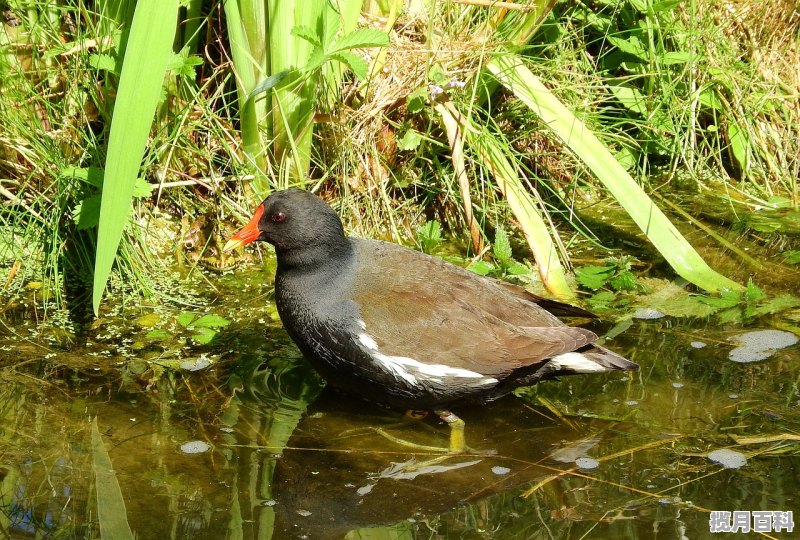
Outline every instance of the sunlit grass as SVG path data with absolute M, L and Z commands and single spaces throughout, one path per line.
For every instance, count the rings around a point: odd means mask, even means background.
M 266 186 L 306 185 L 333 202 L 353 231 L 410 243 L 420 223 L 436 218 L 448 234 L 475 247 L 491 243 L 495 226 L 504 226 L 519 243 L 525 234 L 491 170 L 468 145 L 461 160 L 467 180 L 454 169 L 450 143 L 436 106 L 446 99 L 474 124 L 496 137 L 530 194 L 537 194 L 543 221 L 561 230 L 552 242 L 573 245 L 583 237 L 600 245 L 604 240 L 581 224 L 581 209 L 606 195 L 591 173 L 509 92 L 494 84 L 486 95 L 476 73 L 501 49 L 518 50 L 526 66 L 598 139 L 644 190 L 660 190 L 670 201 L 673 190 L 682 190 L 683 200 L 699 200 L 700 218 L 733 222 L 790 254 L 797 249 L 790 218 L 797 209 L 797 81 L 791 66 L 796 52 L 794 22 L 783 17 L 771 24 L 764 9 L 744 2 L 726 25 L 717 25 L 719 7 L 705 1 L 668 10 L 641 10 L 638 3 L 624 2 L 615 9 L 539 2 L 534 12 L 455 3 L 412 4 L 404 12 L 397 3 L 369 4 L 359 24 L 354 4 L 342 5 L 340 38 L 355 28 L 390 29 L 391 48 L 353 48 L 368 66 L 367 77 L 358 81 L 347 64 L 334 58 L 304 73 L 313 44 L 296 29 L 309 21 L 291 21 L 275 39 L 293 44 L 297 57 L 273 47 L 270 54 L 288 57 L 252 66 L 249 86 L 243 83 L 243 66 L 255 56 L 230 44 L 236 37 L 234 17 L 222 18 L 233 2 L 215 11 L 195 0 L 178 28 L 177 48 L 149 134 L 149 149 L 136 175 L 152 186 L 152 194 L 134 199 L 132 219 L 122 233 L 122 256 L 115 271 L 135 294 L 170 296 L 153 276 L 186 254 L 182 232 L 207 219 L 216 231 L 205 235 L 201 257 L 215 257 L 212 236 L 246 217 Z M 119 106 L 116 28 L 129 22 L 134 2 L 98 4 L 96 14 L 84 6 L 39 1 L 0 31 L 0 69 L 4 78 L 0 104 L 7 130 L 0 137 L 0 221 L 14 252 L 2 259 L 5 266 L 24 260 L 8 290 L 32 281 L 45 283 L 57 302 L 64 302 L 66 283 L 91 281 L 96 227 L 76 223 L 76 207 L 98 194 L 98 185 L 62 175 L 67 168 L 105 168 L 113 157 L 108 140 L 112 106 Z M 263 86 L 269 75 L 283 72 L 279 64 L 298 71 L 272 88 Z M 263 19 L 246 19 L 240 37 L 263 31 Z M 433 97 L 430 85 L 443 87 L 447 95 Z M 294 138 L 277 141 L 288 128 Z M 766 216 L 763 208 L 774 209 L 777 219 Z M 574 222 L 578 237 L 563 226 Z M 569 270 L 570 262 L 561 250 L 562 264 Z M 239 1 L 238 10 L 256 8 Z M 705 205 L 712 198 L 724 204 Z

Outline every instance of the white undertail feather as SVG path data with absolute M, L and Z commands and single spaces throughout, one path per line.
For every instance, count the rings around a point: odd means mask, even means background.
M 570 371 L 577 373 L 587 373 L 609 371 L 610 369 L 592 360 L 583 354 L 575 351 L 555 356 L 551 359 L 549 365 L 559 370 Z

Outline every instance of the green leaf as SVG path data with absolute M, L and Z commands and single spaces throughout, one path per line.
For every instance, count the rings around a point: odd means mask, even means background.
M 428 90 L 424 87 L 420 87 L 406 97 L 406 99 L 408 110 L 411 114 L 415 114 L 421 112 L 427 104 L 428 100 Z
M 613 276 L 614 268 L 608 266 L 588 265 L 575 270 L 576 279 L 581 286 L 593 290 L 597 290 L 603 287 Z
M 148 197 L 151 195 L 155 185 L 148 182 L 142 178 L 138 178 L 134 185 L 133 193 L 133 197 L 137 198 L 141 198 Z
M 83 168 L 71 167 L 65 167 L 64 169 L 60 170 L 58 175 L 59 179 L 69 179 L 82 181 L 98 188 L 101 188 L 103 183 L 103 170 L 96 167 Z
M 645 62 L 649 61 L 649 56 L 640 39 L 635 36 L 631 36 L 627 39 L 616 36 L 610 36 L 607 37 L 608 41 L 618 48 L 620 51 L 634 56 Z
M 92 465 L 95 477 L 95 484 L 99 538 L 106 539 L 133 540 L 134 536 L 129 526 L 124 498 L 118 481 L 114 471 L 112 462 L 101 435 L 98 426 L 96 417 L 92 420 L 91 435 Z
M 330 49 L 341 27 L 341 17 L 340 13 L 336 11 L 334 3 L 330 3 L 328 9 L 324 9 L 323 16 L 323 31 L 322 42 L 325 49 Z
M 600 34 L 607 35 L 612 25 L 612 18 L 605 14 L 597 13 L 590 10 L 586 15 L 586 22 L 600 33 Z
M 526 275 L 531 273 L 531 269 L 526 265 L 516 261 L 512 261 L 507 269 L 507 273 L 511 275 L 516 276 Z
M 89 65 L 97 70 L 111 72 L 111 73 L 115 72 L 116 64 L 116 60 L 111 56 L 107 54 L 102 53 L 100 54 L 94 54 L 90 55 L 89 60 Z
M 781 253 L 783 258 L 786 263 L 795 265 L 800 264 L 800 250 L 787 250 Z
M 189 312 L 181 312 L 176 319 L 179 325 L 194 332 L 192 339 L 201 344 L 208 344 L 216 335 L 218 330 L 230 324 L 230 320 L 215 314 L 206 314 L 198 317 L 196 314 Z
M 211 328 L 204 327 L 200 327 L 195 329 L 195 333 L 192 335 L 192 339 L 198 343 L 204 345 L 210 343 L 218 333 L 218 332 Z
M 657 13 L 665 11 L 670 11 L 672 10 L 683 2 L 683 0 L 662 0 L 662 1 L 654 3 L 651 8 L 653 13 Z
M 196 76 L 196 66 L 203 64 L 203 60 L 198 56 L 189 54 L 187 49 L 185 48 L 178 53 L 173 53 L 167 64 L 167 69 L 178 76 L 190 80 L 194 80 Z
M 320 68 L 323 65 L 327 58 L 323 52 L 322 47 L 317 47 L 310 53 L 308 61 L 304 69 L 307 71 L 313 71 Z
M 587 300 L 588 304 L 594 309 L 607 308 L 612 305 L 616 298 L 615 294 L 609 291 L 600 291 L 592 296 Z
M 195 320 L 188 327 L 197 329 L 202 328 L 223 328 L 231 323 L 230 321 L 221 316 L 214 314 L 206 314 Z
M 683 283 L 678 283 L 659 278 L 651 278 L 645 277 L 637 280 L 637 288 L 650 291 L 646 294 L 637 296 L 635 306 L 639 308 L 652 309 L 673 317 L 707 317 L 714 313 L 715 309 L 708 305 L 699 301 L 696 297 L 687 292 Z
M 448 76 L 444 71 L 439 64 L 434 64 L 428 71 L 427 78 L 428 76 L 428 80 L 438 85 L 444 85 L 448 80 Z
M 469 266 L 467 269 L 479 275 L 485 276 L 491 273 L 495 270 L 495 266 L 488 262 L 482 260 L 478 260 Z
M 494 257 L 497 259 L 501 267 L 507 267 L 511 260 L 513 255 L 512 250 L 508 236 L 504 229 L 499 225 L 496 230 L 494 243 L 492 247 Z
M 178 316 L 176 320 L 179 325 L 187 329 L 194 320 L 195 320 L 196 316 L 194 313 L 188 312 L 181 312 Z
M 778 313 L 800 306 L 800 299 L 790 294 L 785 294 L 774 298 L 758 306 L 753 312 L 753 316 L 758 316 Z
M 648 113 L 645 98 L 638 89 L 622 84 L 609 84 L 608 86 L 613 95 L 617 98 L 624 107 L 632 111 L 645 117 Z
M 631 170 L 635 167 L 638 160 L 638 156 L 636 152 L 632 149 L 626 146 L 624 146 L 617 152 L 614 155 L 615 158 L 625 170 Z
M 750 144 L 749 138 L 745 130 L 740 127 L 733 119 L 728 123 L 728 134 L 729 146 L 731 153 L 737 162 L 740 168 L 747 170 L 749 166 Z
M 72 211 L 72 217 L 78 230 L 85 230 L 91 228 L 96 227 L 99 221 L 100 211 L 100 203 L 101 199 L 100 195 L 92 195 L 79 202 Z
M 296 26 L 291 29 L 291 35 L 298 37 L 305 40 L 310 43 L 316 47 L 322 47 L 322 42 L 320 41 L 318 33 L 310 27 L 302 26 Z
M 766 298 L 766 293 L 760 288 L 755 285 L 752 279 L 749 279 L 744 293 L 744 300 L 748 303 L 755 303 L 765 298 Z
M 373 28 L 360 28 L 338 39 L 326 52 L 330 54 L 357 48 L 382 47 L 388 47 L 390 42 L 386 32 Z
M 163 341 L 168 339 L 172 337 L 168 332 L 160 328 L 156 328 L 149 331 L 145 336 L 146 339 L 156 341 Z
M 774 195 L 768 198 L 766 202 L 769 207 L 773 209 L 787 209 L 793 207 L 793 202 L 791 198 L 783 196 Z
M 410 151 L 418 148 L 423 138 L 420 133 L 413 129 L 409 128 L 403 134 L 397 141 L 398 148 L 402 151 Z
M 651 4 L 650 0 L 629 0 L 630 6 L 637 10 L 641 15 L 647 14 Z
M 726 309 L 716 314 L 720 324 L 738 324 L 742 323 L 743 317 L 742 309 L 738 307 Z
M 248 99 L 252 99 L 257 95 L 276 87 L 283 81 L 290 72 L 288 69 L 271 75 L 267 79 L 257 85 L 249 94 Z
M 428 221 L 417 229 L 417 238 L 423 252 L 428 253 L 441 241 L 441 226 L 438 221 L 434 220 Z
M 349 52 L 340 52 L 329 55 L 331 58 L 340 62 L 348 66 L 356 77 L 360 80 L 366 79 L 368 72 L 368 64 L 363 58 L 356 54 Z
M 93 291 L 93 310 L 97 313 L 131 209 L 131 200 L 155 111 L 161 97 L 167 62 L 171 54 L 175 34 L 178 9 L 177 0 L 139 0 L 136 5 L 125 52 L 110 130 L 98 228 Z
M 699 98 L 701 105 L 716 111 L 722 111 L 724 107 L 716 92 L 713 88 L 707 88 L 701 91 Z
M 697 300 L 718 309 L 730 308 L 738 305 L 742 300 L 742 294 L 738 291 L 730 289 L 721 289 L 719 297 L 701 296 L 697 296 Z
M 637 287 L 636 277 L 629 271 L 622 271 L 610 279 L 609 283 L 613 289 L 618 291 L 635 290 Z
M 689 52 L 679 51 L 670 51 L 665 53 L 661 57 L 661 62 L 665 65 L 685 64 L 697 60 L 702 57 Z

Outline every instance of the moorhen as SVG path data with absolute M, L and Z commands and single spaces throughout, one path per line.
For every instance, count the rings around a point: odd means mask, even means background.
M 442 260 L 392 243 L 346 236 L 340 218 L 322 199 L 307 191 L 292 189 L 273 193 L 258 206 L 250 222 L 229 239 L 225 251 L 257 240 L 273 243 L 277 257 L 275 296 L 278 313 L 290 337 L 329 385 L 397 409 L 432 410 L 451 426 L 450 452 L 464 451 L 463 422 L 447 409 L 459 401 L 492 401 L 518 388 L 561 375 L 635 369 L 638 365 L 603 347 L 593 344 L 598 335 L 584 328 L 567 326 L 555 316 L 588 316 L 590 312 L 551 300 L 541 298 L 513 285 L 483 277 Z

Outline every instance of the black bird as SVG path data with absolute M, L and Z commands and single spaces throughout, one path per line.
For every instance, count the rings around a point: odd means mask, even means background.
M 346 236 L 340 218 L 323 200 L 309 192 L 291 189 L 272 194 L 258 206 L 251 221 L 228 240 L 225 251 L 255 241 L 266 241 L 274 245 L 277 257 L 275 295 L 278 312 L 289 335 L 323 378 L 332 385 L 347 392 L 399 409 L 432 410 L 451 425 L 450 452 L 461 452 L 465 447 L 462 421 L 448 409 L 460 401 L 492 401 L 518 388 L 561 375 L 635 369 L 639 366 L 606 348 L 593 344 L 598 335 L 584 328 L 566 326 L 557 316 L 592 316 L 584 310 L 531 294 L 520 287 L 482 277 L 440 259 L 390 243 Z

